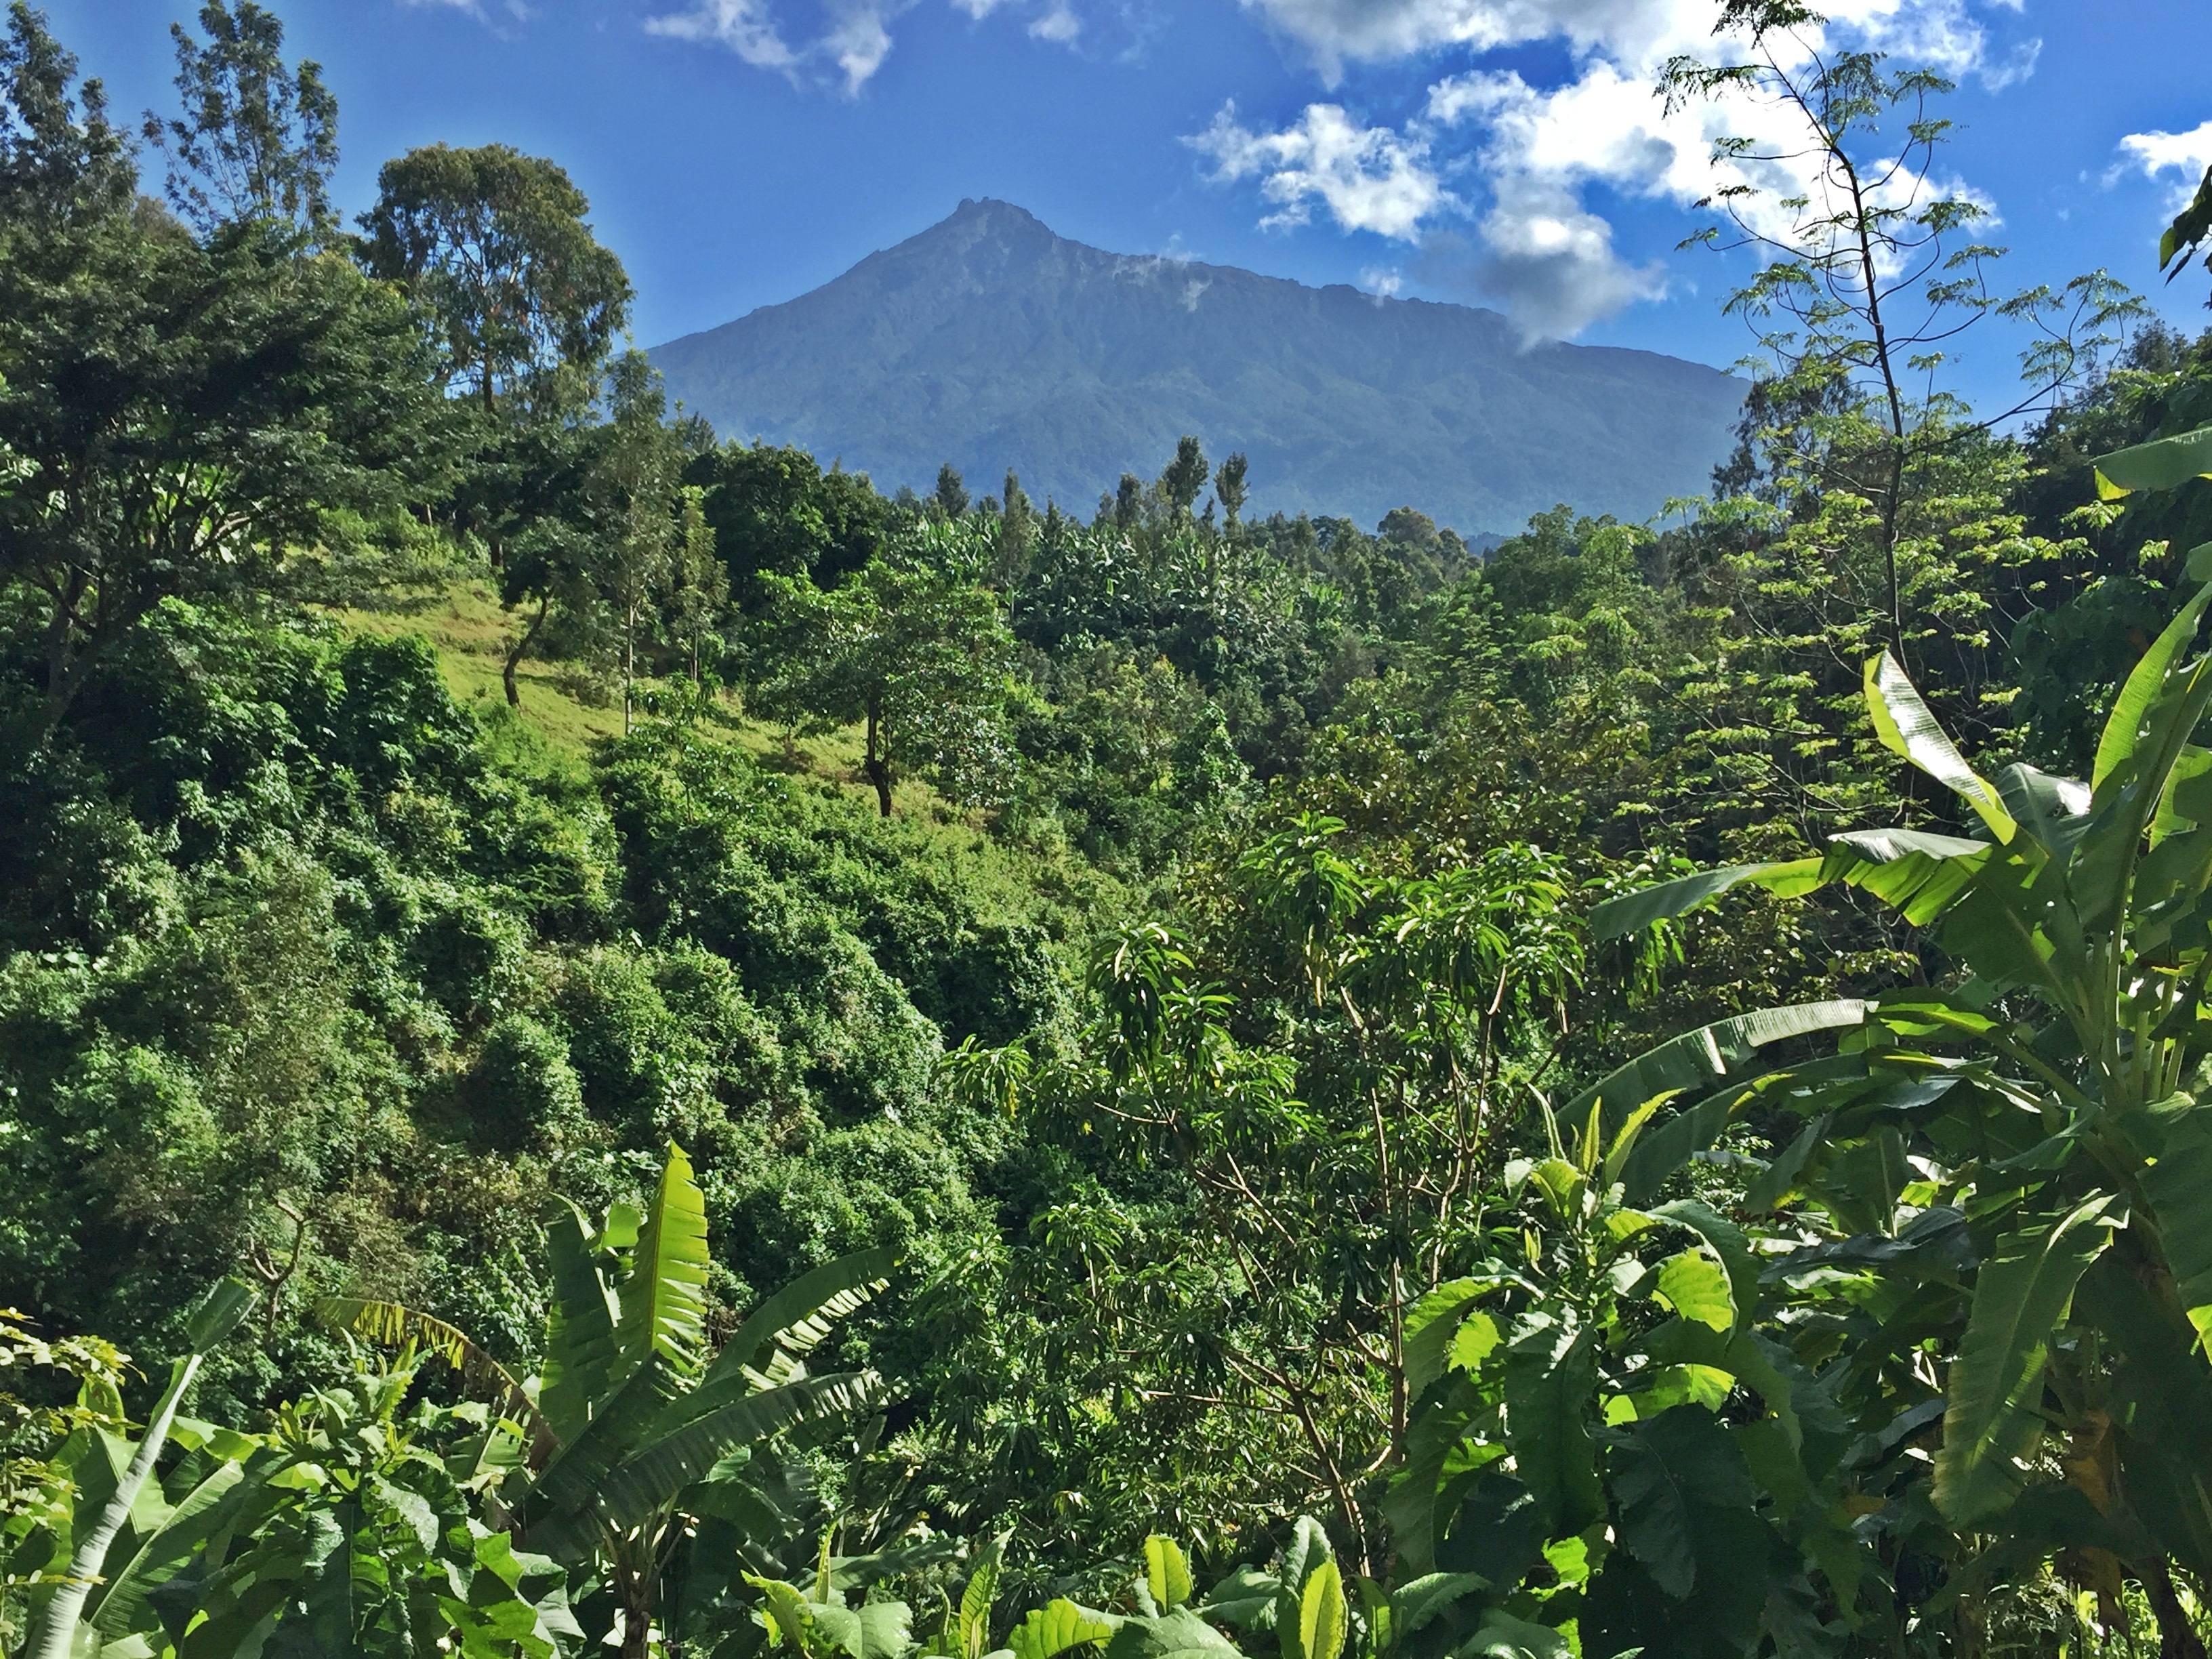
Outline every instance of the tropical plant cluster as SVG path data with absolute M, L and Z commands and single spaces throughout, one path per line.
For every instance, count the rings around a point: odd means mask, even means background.
M 180 105 L 135 142 L 34 9 L 15 0 L 0 52 L 0 1650 L 50 1659 L 331 1654 L 842 1659 L 1976 1659 L 2003 1650 L 2201 1659 L 2212 1613 L 2212 745 L 2197 742 L 2212 694 L 2212 343 L 2160 325 L 2104 272 L 2008 293 L 1972 200 L 1942 191 L 1941 78 L 1863 53 L 1803 58 L 1802 7 L 1731 0 L 1706 60 L 1669 65 L 1663 95 L 1790 115 L 1803 150 L 1720 149 L 1818 181 L 1801 200 L 1716 199 L 1714 240 L 1759 242 L 1741 442 L 1705 495 L 1638 526 L 1557 509 L 1479 552 L 1410 505 L 1366 527 L 1252 513 L 1249 465 L 1189 441 L 1082 509 L 941 473 L 927 495 L 709 429 L 668 403 L 625 334 L 630 287 L 559 166 L 496 144 L 396 157 L 354 222 L 331 206 L 337 105 L 255 0 L 210 0 L 176 37 Z M 2026 340 L 2022 408 L 1977 412 L 1942 390 L 1942 343 L 1969 328 Z M 503 630 L 478 697 L 416 620 L 472 592 Z M 611 735 L 581 744 L 537 720 L 556 696 L 603 708 Z M 2206 237 L 2203 194 L 2159 247 L 2179 273 Z

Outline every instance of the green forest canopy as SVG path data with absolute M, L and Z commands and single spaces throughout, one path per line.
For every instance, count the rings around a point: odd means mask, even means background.
M 213 0 L 178 40 L 182 113 L 155 129 L 165 183 L 21 0 L 0 72 L 0 1644 L 38 1654 L 482 1653 L 953 1654 L 1592 1658 L 2203 1650 L 2212 1573 L 2212 1131 L 2203 983 L 2212 967 L 2212 660 L 2197 654 L 2212 548 L 2212 344 L 2150 323 L 2102 272 L 1985 304 L 1995 281 L 1866 292 L 1853 272 L 1957 255 L 1987 264 L 1968 202 L 1797 214 L 1741 295 L 1765 366 L 1712 493 L 1644 526 L 1551 511 L 1482 557 L 1410 505 L 1376 525 L 1245 516 L 1246 463 L 1182 447 L 1082 514 L 945 474 L 920 499 L 788 450 L 717 442 L 621 343 L 630 288 L 559 167 L 497 146 L 398 157 L 356 228 L 329 209 L 337 108 L 266 10 Z M 1803 106 L 1839 178 L 1942 85 L 1912 67 L 1844 56 Z M 2024 418 L 1988 421 L 1900 371 L 1948 330 L 2032 325 Z M 1723 100 L 1762 78 L 1792 9 L 1732 5 L 1713 68 L 1673 65 L 1668 95 Z M 497 695 L 467 700 L 411 617 L 464 601 L 495 612 Z M 556 700 L 606 710 L 592 744 L 550 740 L 537 719 Z M 2203 238 L 2201 198 L 2160 249 L 2179 270 Z M 1940 127 L 1920 124 L 1905 162 L 1935 179 Z

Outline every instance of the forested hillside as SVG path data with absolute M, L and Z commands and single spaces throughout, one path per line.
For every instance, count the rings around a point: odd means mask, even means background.
M 2161 327 L 2102 271 L 2008 301 L 1967 201 L 1796 213 L 1746 295 L 1768 363 L 1708 495 L 1646 525 L 1556 507 L 1480 556 L 1413 502 L 1379 520 L 1255 514 L 1246 455 L 1141 454 L 1095 515 L 1038 508 L 1013 473 L 896 494 L 803 451 L 718 440 L 624 343 L 630 285 L 559 167 L 500 146 L 410 151 L 351 224 L 328 201 L 337 110 L 253 0 L 212 0 L 178 40 L 179 107 L 137 146 L 34 10 L 15 0 L 0 52 L 0 1646 L 46 1659 L 362 1653 L 1075 1659 L 1756 1659 L 1883 1654 L 2203 1655 L 2212 1576 L 2212 750 L 2194 742 L 2212 691 L 2212 341 Z M 1941 84 L 1904 64 L 1835 62 L 1826 164 L 1845 181 Z M 1989 423 L 1925 381 L 1940 340 L 2032 325 L 2024 415 Z M 1742 6 L 1720 43 L 1749 70 L 1674 66 L 1672 94 L 1726 100 L 1796 12 Z M 2160 252 L 2180 269 L 2212 225 L 2212 179 Z M 1905 163 L 1938 178 L 1940 125 L 1915 118 Z M 1934 289 L 1854 284 L 1956 253 Z

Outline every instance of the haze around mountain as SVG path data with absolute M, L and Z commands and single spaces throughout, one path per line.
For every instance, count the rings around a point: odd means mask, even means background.
M 1064 239 L 1018 206 L 969 199 L 948 218 L 806 295 L 652 349 L 672 393 L 725 435 L 800 445 L 890 489 L 927 487 L 949 460 L 981 491 L 1014 470 L 1031 497 L 1086 514 L 1125 470 L 1158 465 L 1184 433 L 1198 434 L 1210 454 L 1247 453 L 1255 510 L 1337 514 L 1370 524 L 1396 506 L 1412 505 L 1471 537 L 1511 531 L 1556 503 L 1642 520 L 1674 496 L 1699 493 L 1731 445 L 1744 385 L 1717 369 L 1656 353 L 1553 343 L 1528 345 L 1504 317 L 1487 310 L 1302 284 L 1206 263 L 1109 252 Z

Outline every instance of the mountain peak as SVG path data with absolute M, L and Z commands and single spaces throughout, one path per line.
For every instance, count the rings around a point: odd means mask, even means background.
M 946 459 L 975 480 L 1018 471 L 1030 496 L 1084 511 L 1127 470 L 1148 474 L 1172 457 L 1180 434 L 1196 434 L 1210 454 L 1247 453 L 1255 509 L 1348 515 L 1365 525 L 1408 503 L 1468 534 L 1511 529 L 1559 502 L 1641 520 L 1671 496 L 1699 491 L 1730 447 L 1743 386 L 1717 370 L 1650 353 L 1564 345 L 1525 351 L 1504 319 L 1486 310 L 1417 301 L 1385 302 L 1342 284 L 1319 289 L 1232 268 L 1103 251 L 1064 239 L 1016 204 L 970 197 L 936 224 L 799 298 L 653 349 L 670 390 L 727 436 L 798 444 L 871 473 L 884 489 L 927 486 Z

